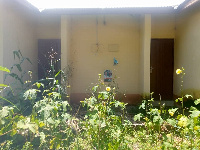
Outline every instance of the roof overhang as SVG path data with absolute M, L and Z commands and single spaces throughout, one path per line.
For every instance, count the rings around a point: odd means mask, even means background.
M 133 8 L 128 7 L 128 8 L 93 8 L 68 8 L 50 9 L 46 9 L 41 12 L 41 14 L 48 14 L 65 15 L 78 15 L 83 14 L 81 15 L 100 14 L 155 14 L 170 13 L 174 13 L 177 11 L 172 7 L 139 7 L 141 8 L 135 7 L 131 7 Z

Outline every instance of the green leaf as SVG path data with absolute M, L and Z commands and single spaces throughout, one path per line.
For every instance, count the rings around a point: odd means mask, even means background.
M 44 84 L 36 82 L 36 83 L 32 85 L 36 85 L 38 89 L 42 86 L 44 89 Z
M 195 111 L 197 110 L 193 111 L 189 111 L 192 112 L 191 117 L 194 118 L 199 117 L 200 115 L 200 111 Z
M 22 71 L 20 64 L 16 64 L 16 66 L 21 73 Z
M 145 109 L 146 100 L 143 100 L 142 104 L 139 106 L 139 109 L 142 109 L 140 108 Z
M 15 128 L 13 131 L 12 129 L 11 136 L 14 136 L 17 132 L 17 130 Z
M 0 110 L 0 118 L 2 118 L 6 117 L 9 113 L 9 108 L 10 107 L 6 106 L 1 109 L 3 110 Z
M 170 125 L 175 126 L 176 124 L 176 120 L 174 119 L 167 119 L 167 121 Z
M 162 124 L 163 122 L 163 120 L 161 116 L 155 116 L 154 115 L 153 120 L 154 123 L 159 122 L 159 124 Z
M 140 121 L 140 119 L 141 119 L 143 115 L 140 113 L 134 116 L 134 121 Z
M 66 107 L 70 104 L 66 101 L 64 101 L 62 102 L 63 106 L 63 110 L 66 111 L 67 111 Z
M 61 69 L 55 76 L 55 78 L 61 73 Z
M 2 84 L 0 84 L 0 87 L 8 87 L 8 85 Z
M 40 140 L 42 143 L 45 142 L 45 134 L 43 132 L 39 132 L 40 136 Z
M 15 60 L 15 54 L 20 60 L 20 55 L 18 54 L 21 54 L 20 50 L 16 51 L 13 51 L 14 58 Z
M 29 129 L 32 133 L 37 133 L 35 132 L 39 129 L 38 128 L 37 124 L 30 122 L 30 118 L 25 118 L 27 119 L 23 119 L 17 122 L 17 128 L 25 129 Z
M 8 102 L 14 106 L 15 108 L 16 106 L 16 109 L 20 111 L 18 107 L 10 101 L 7 99 L 1 96 L 0 95 L 0 99 L 4 100 Z M 11 106 L 11 108 L 12 108 L 12 107 Z
M 28 60 L 31 65 L 32 63 L 29 58 L 26 58 L 27 62 Z
M 14 78 L 20 82 L 22 85 L 23 83 L 21 79 L 20 79 L 18 75 L 14 73 L 12 73 L 8 74 L 8 75 Z
M 195 105 L 198 105 L 200 103 L 200 99 L 198 99 L 194 101 Z
M 97 86 L 95 86 L 92 88 L 93 92 L 96 92 L 98 88 L 98 84 Z
M 52 92 L 53 98 L 56 99 L 61 99 L 61 94 L 56 92 Z
M 105 127 L 106 125 L 105 121 L 101 124 L 101 128 Z
M 48 118 L 47 121 L 47 122 L 51 124 L 55 124 L 54 120 L 52 118 Z
M 3 71 L 10 73 L 10 70 L 8 68 L 0 66 L 0 70 Z
M 189 97 L 193 98 L 193 96 L 191 95 L 187 95 L 189 94 L 185 95 L 186 98 L 190 98 Z

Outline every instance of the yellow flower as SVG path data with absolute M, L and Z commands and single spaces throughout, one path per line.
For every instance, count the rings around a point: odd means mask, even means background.
M 198 130 L 199 128 L 199 126 L 194 126 L 194 130 Z
M 174 112 L 170 111 L 169 113 L 172 117 L 174 114 Z
M 178 124 L 178 126 L 182 127 L 186 127 L 188 122 L 188 118 L 184 116 L 183 116 L 179 119 Z
M 176 72 L 176 74 L 181 74 L 182 72 L 182 70 L 181 69 L 177 69 Z
M 110 87 L 106 87 L 106 91 L 110 92 L 109 91 L 112 89 Z
M 170 133 L 170 134 L 165 135 L 169 138 L 173 135 Z
M 145 120 L 146 121 L 150 120 L 146 117 L 144 118 Z

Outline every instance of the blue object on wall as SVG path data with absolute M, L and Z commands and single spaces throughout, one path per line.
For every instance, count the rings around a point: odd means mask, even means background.
M 118 63 L 118 62 L 114 56 L 114 65 L 117 65 Z

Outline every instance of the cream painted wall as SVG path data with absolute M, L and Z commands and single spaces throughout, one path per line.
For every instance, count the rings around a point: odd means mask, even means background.
M 40 39 L 60 39 L 61 37 L 61 17 L 56 15 L 39 15 L 37 22 L 37 38 Z
M 16 50 L 20 49 L 23 55 L 23 56 L 28 57 L 32 61 L 33 65 L 28 64 L 30 63 L 25 62 L 23 66 L 23 69 L 27 71 L 31 69 L 33 72 L 33 79 L 34 81 L 37 77 L 37 42 L 36 38 L 35 21 L 36 14 L 35 14 L 27 9 L 27 8 L 17 4 L 17 3 L 9 1 L 4 1 L 2 12 L 3 30 L 3 52 L 4 50 L 3 59 L 3 65 L 6 67 L 10 68 L 15 62 L 13 58 L 13 51 Z M 25 81 L 28 77 L 28 74 L 26 79 L 25 77 Z
M 193 7 L 184 11 L 180 14 L 177 17 L 177 28 L 175 46 L 175 69 L 179 68 L 184 67 L 186 75 L 184 77 L 183 87 L 188 94 L 193 94 L 196 98 L 200 98 L 200 82 L 199 78 L 200 74 L 200 67 L 199 69 L 200 61 L 200 10 L 200 4 L 199 6 L 198 4 Z M 180 76 L 174 75 L 174 92 L 176 95 L 180 95 L 180 86 L 181 82 L 180 80 Z
M 2 18 L 2 1 L 0 1 L 0 66 L 3 66 L 3 34 L 2 31 L 3 33 L 2 27 L 3 23 Z M 0 84 L 3 83 L 3 73 L 4 72 L 0 71 Z
M 152 14 L 152 19 L 151 21 L 152 25 L 151 38 L 175 38 L 175 14 Z
M 98 78 L 98 74 L 102 74 L 102 81 L 103 79 L 103 74 L 105 70 L 112 70 L 114 78 L 115 74 L 118 78 L 117 81 L 119 85 L 120 90 L 125 93 L 132 94 L 140 94 L 139 86 L 140 82 L 139 78 L 140 74 L 140 59 L 139 55 L 140 47 L 140 29 L 139 18 L 138 16 L 124 15 L 106 15 L 104 16 L 100 15 L 96 16 L 92 15 L 72 16 L 72 24 L 71 28 L 72 32 L 72 36 L 70 41 L 71 45 L 70 56 L 74 69 L 72 77 L 72 93 L 87 93 L 86 89 L 92 86 L 91 83 L 96 83 Z M 115 45 L 118 46 L 118 51 L 114 52 L 109 52 L 108 47 L 113 44 L 117 44 Z M 120 63 L 114 67 L 113 62 L 114 56 Z M 94 44 L 99 43 L 99 48 Z M 96 24 L 98 19 L 98 25 Z

